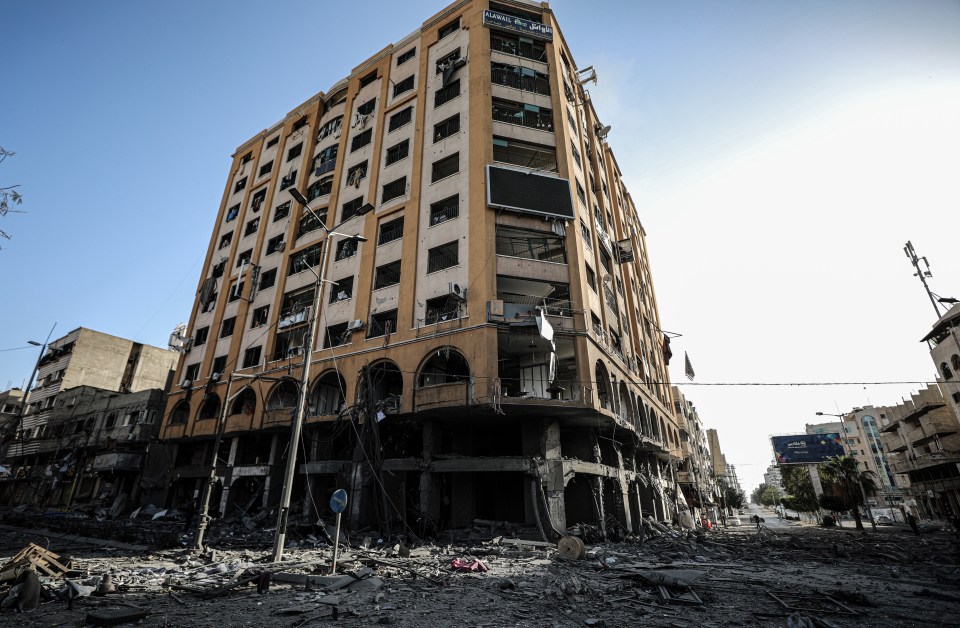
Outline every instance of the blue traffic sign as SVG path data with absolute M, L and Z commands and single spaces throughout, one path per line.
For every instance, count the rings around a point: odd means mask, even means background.
M 329 504 L 332 511 L 337 514 L 343 513 L 346 508 L 348 500 L 348 496 L 346 491 L 342 489 L 338 489 L 331 496 Z

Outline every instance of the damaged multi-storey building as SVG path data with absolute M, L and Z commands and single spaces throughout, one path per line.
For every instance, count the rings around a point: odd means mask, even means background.
M 482 519 L 517 522 L 560 531 L 579 522 L 636 532 L 642 517 L 673 518 L 681 440 L 667 374 L 670 344 L 661 329 L 644 229 L 608 140 L 617 134 L 604 124 L 587 89 L 597 71 L 576 61 L 547 2 L 468 0 L 450 5 L 246 142 L 235 151 L 212 235 L 160 436 L 177 449 L 167 504 L 174 507 L 199 494 L 215 463 L 211 510 L 227 516 L 272 510 L 279 500 L 288 456 L 297 456 L 292 514 L 323 515 L 332 489 L 349 490 L 351 523 L 428 533 Z M 302 393 L 305 397 L 303 437 L 291 445 L 291 423 Z M 301 388 L 305 363 L 311 376 Z

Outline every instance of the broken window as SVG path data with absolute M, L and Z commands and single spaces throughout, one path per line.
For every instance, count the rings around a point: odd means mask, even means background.
M 260 364 L 262 347 L 259 346 L 249 348 L 245 351 L 242 364 L 242 368 L 248 368 L 256 366 Z
M 225 222 L 231 222 L 237 218 L 240 210 L 240 203 L 228 208 L 226 217 Z
M 235 186 L 234 193 L 239 192 L 246 188 L 247 180 L 247 176 L 237 181 Z
M 556 172 L 558 168 L 555 148 L 508 138 L 495 136 L 493 140 L 493 155 L 494 161 L 502 162 L 537 170 Z
M 313 163 L 315 176 L 319 176 L 334 170 L 338 153 L 339 144 L 334 144 L 319 152 L 315 157 Z
M 254 310 L 252 314 L 251 324 L 251 328 L 256 328 L 267 324 L 268 321 L 270 305 L 265 305 Z
M 433 248 L 428 251 L 428 265 L 427 272 L 430 273 L 434 272 L 458 265 L 458 241 L 454 241 L 447 244 Z
M 226 367 L 227 361 L 227 355 L 218 356 L 214 359 L 211 370 L 212 376 L 215 379 L 219 378 L 224 372 Z
M 372 84 L 378 77 L 377 71 L 375 70 L 361 78 L 359 86 L 361 89 L 366 86 Z
M 284 247 L 284 235 L 281 234 L 272 238 L 268 240 L 267 244 L 266 253 L 268 255 L 273 253 L 282 251 Z
M 458 173 L 459 171 L 459 152 L 439 160 L 432 164 L 431 182 L 435 182 Z
M 448 36 L 453 34 L 460 29 L 460 19 L 458 16 L 455 20 L 440 28 L 438 32 L 438 40 L 443 39 Z
M 415 79 L 413 74 L 405 79 L 394 84 L 393 98 L 395 98 L 400 95 L 404 93 L 413 89 Z
M 463 355 L 456 351 L 448 349 L 443 349 L 435 352 L 422 368 L 417 383 L 418 387 L 464 382 L 469 381 L 470 374 L 468 362 Z
M 276 268 L 263 272 L 260 276 L 259 285 L 258 289 L 261 290 L 267 289 L 272 287 L 275 285 L 277 270 Z
M 371 143 L 372 137 L 372 129 L 368 129 L 353 137 L 351 144 L 351 152 L 354 152 Z
M 345 221 L 354 216 L 359 215 L 359 211 L 363 206 L 363 198 L 362 196 L 346 202 L 342 205 L 341 216 L 341 222 Z
M 357 241 L 350 239 L 346 239 L 338 241 L 335 257 L 335 261 L 341 261 L 349 258 L 355 255 L 357 251 Z
M 530 68 L 500 63 L 491 61 L 491 79 L 493 84 L 500 85 L 511 88 L 548 96 L 550 95 L 550 87 L 548 75 Z
M 553 131 L 553 115 L 551 109 L 534 105 L 501 99 L 493 99 L 492 110 L 492 116 L 494 121 L 547 131 Z
M 327 208 L 319 208 L 315 211 L 304 208 L 299 221 L 297 235 L 298 239 L 306 234 L 319 229 L 322 227 L 322 221 L 326 221 Z
M 280 190 L 282 191 L 292 186 L 296 181 L 297 175 L 297 171 L 295 170 L 289 174 L 282 178 L 280 184 Z
M 342 323 L 336 325 L 328 326 L 325 331 L 324 338 L 324 348 L 329 348 L 344 345 L 349 341 L 351 333 L 347 328 L 347 323 Z
M 261 166 L 258 173 L 258 177 L 262 177 L 271 172 L 273 167 L 274 161 L 272 160 Z
M 378 239 L 378 245 L 385 244 L 402 238 L 404 221 L 403 217 L 380 224 L 380 231 Z
M 227 247 L 231 244 L 232 240 L 233 233 L 232 231 L 222 236 L 219 243 L 218 249 L 222 249 Z
M 406 192 L 406 175 L 389 183 L 383 185 L 381 202 L 385 203 L 393 199 L 404 196 Z
M 220 407 L 220 398 L 215 394 L 211 394 L 207 396 L 198 413 L 197 419 L 200 420 L 213 419 L 219 417 Z
M 345 384 L 340 376 L 335 372 L 328 372 L 318 379 L 308 399 L 308 406 L 311 416 L 338 414 L 344 405 L 343 392 Z
M 327 122 L 319 129 L 317 141 L 320 141 L 330 135 L 336 134 L 341 131 L 342 127 L 343 116 L 341 115 Z
M 231 407 L 230 415 L 237 415 L 242 414 L 250 416 L 254 413 L 256 406 L 256 394 L 253 389 L 247 387 L 236 396 Z M 256 362 L 249 366 L 254 366 L 259 363 L 259 353 Z M 259 350 L 260 346 L 255 348 Z
M 275 136 L 268 141 L 266 145 L 266 148 L 270 148 L 277 145 L 279 140 L 279 136 Z
M 353 275 L 336 281 L 332 286 L 330 294 L 329 303 L 334 303 L 347 300 L 352 298 L 354 279 Z
M 382 265 L 376 268 L 373 289 L 375 290 L 398 284 L 400 280 L 401 260 Z
M 319 264 L 322 245 L 320 242 L 292 255 L 289 263 L 288 275 L 292 275 L 303 271 L 309 268 L 313 268 Z
M 303 144 L 302 142 L 296 145 L 288 150 L 287 157 L 286 161 L 290 161 L 298 157 L 302 154 Z
M 333 175 L 324 177 L 310 185 L 307 190 L 307 197 L 308 201 L 311 201 L 322 196 L 328 195 L 332 192 L 333 180 Z
M 275 387 L 268 397 L 266 407 L 268 411 L 273 410 L 290 408 L 294 408 L 297 403 L 299 389 L 296 383 L 290 380 L 284 380 Z
M 412 112 L 413 106 L 411 105 L 391 116 L 388 125 L 388 132 L 391 132 L 411 122 L 412 118 Z
M 291 206 L 291 202 L 288 201 L 278 206 L 275 210 L 273 221 L 275 222 L 287 217 L 289 213 Z
M 387 149 L 385 165 L 388 166 L 407 157 L 409 154 L 409 140 L 407 139 Z
M 256 233 L 258 229 L 260 219 L 257 217 L 247 223 L 244 233 L 244 237 L 246 237 Z
M 252 256 L 252 249 L 248 249 L 238 255 L 235 267 L 239 268 L 245 265 L 250 263 Z
M 454 218 L 458 217 L 459 213 L 459 195 L 456 194 L 452 196 L 431 204 L 430 209 L 430 225 L 432 226 Z
M 350 168 L 347 173 L 346 182 L 348 186 L 352 185 L 359 188 L 361 182 L 367 175 L 368 161 L 364 159 L 364 161 Z
M 459 132 L 460 128 L 460 114 L 458 113 L 438 123 L 434 127 L 434 142 L 437 142 Z
M 376 103 L 376 98 L 373 98 L 361 105 L 357 109 L 357 113 L 361 116 L 366 116 L 370 115 L 375 111 Z
M 225 338 L 233 335 L 236 318 L 235 316 L 223 320 L 221 325 L 220 338 Z
M 373 314 L 370 319 L 370 323 L 368 327 L 367 338 L 378 337 L 388 335 L 396 331 L 397 323 L 397 310 L 393 309 L 382 313 Z
M 188 422 L 190 408 L 188 401 L 182 401 L 177 404 L 171 414 L 169 424 L 184 424 Z
M 511 55 L 518 56 L 540 62 L 546 62 L 546 52 L 544 42 L 520 35 L 515 35 L 500 31 L 491 30 L 491 50 Z
M 459 318 L 460 312 L 460 301 L 449 296 L 448 295 L 426 300 L 425 309 L 424 325 L 431 325 L 449 320 L 453 320 Z
M 396 65 L 399 66 L 408 61 L 412 59 L 416 54 L 416 48 L 413 48 L 399 55 L 396 60 Z
M 551 232 L 544 232 L 497 225 L 496 230 L 496 254 L 556 263 L 567 263 L 565 238 L 558 236 Z
M 209 326 L 204 326 L 196 330 L 193 345 L 196 346 L 201 346 L 206 343 L 208 337 L 209 331 Z

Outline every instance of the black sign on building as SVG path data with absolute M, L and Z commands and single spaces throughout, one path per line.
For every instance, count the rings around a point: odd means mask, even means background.
M 552 41 L 553 37 L 553 28 L 544 24 L 505 14 L 492 10 L 484 10 L 483 21 L 484 25 L 489 26 L 493 26 L 517 32 L 524 35 L 548 41 Z

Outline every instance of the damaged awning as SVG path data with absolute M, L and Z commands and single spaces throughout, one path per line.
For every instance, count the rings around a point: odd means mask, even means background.
M 93 465 L 93 470 L 98 471 L 139 471 L 142 463 L 142 454 L 134 453 L 111 452 L 96 455 Z

